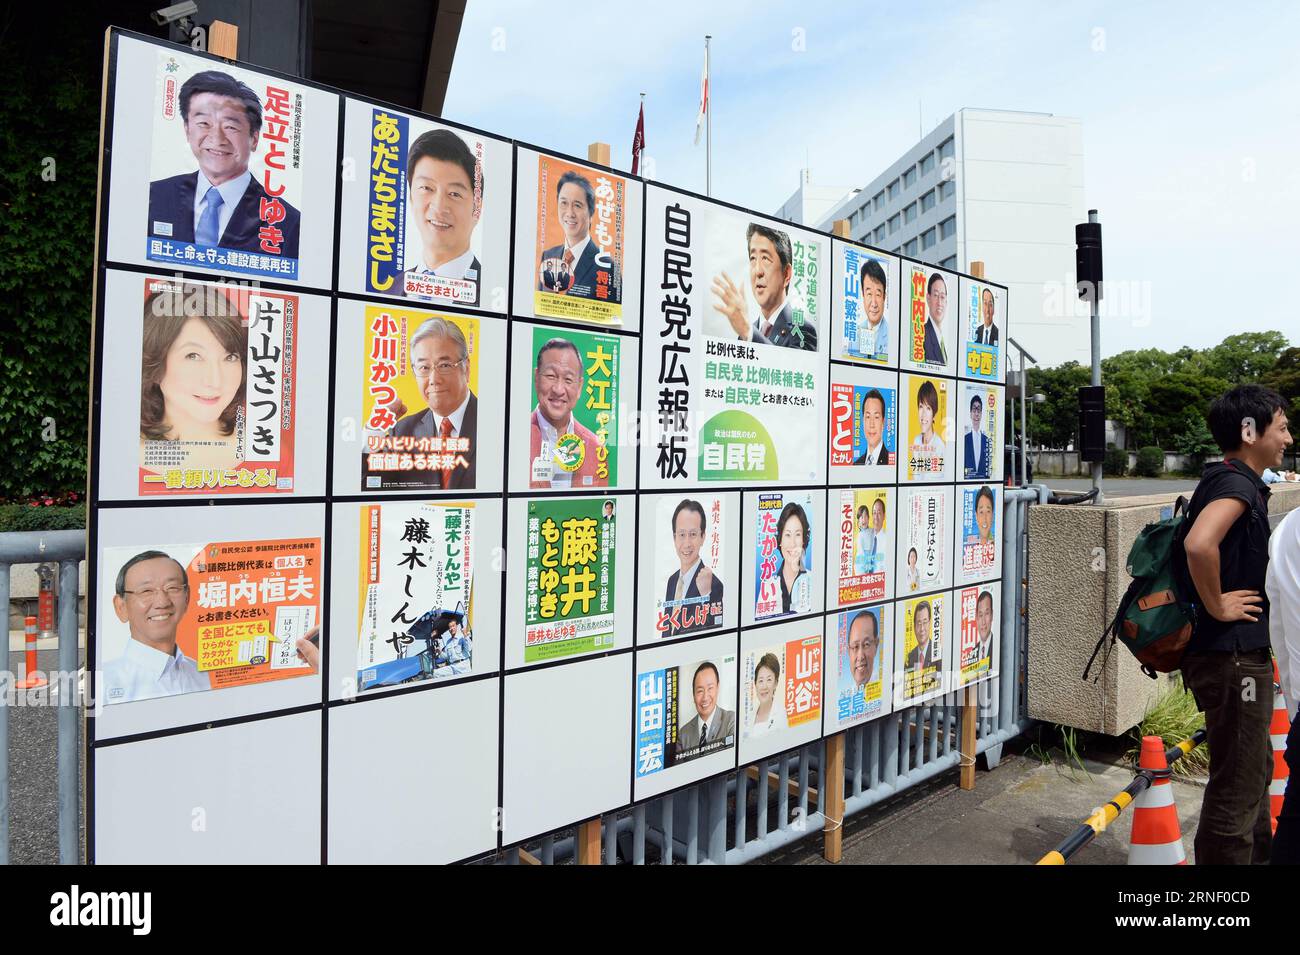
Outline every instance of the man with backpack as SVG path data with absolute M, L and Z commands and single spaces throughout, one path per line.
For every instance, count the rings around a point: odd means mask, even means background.
M 1207 464 L 1189 505 L 1183 547 L 1186 558 L 1187 596 L 1195 601 L 1196 623 L 1181 662 L 1182 679 L 1205 715 L 1211 766 L 1195 843 L 1196 864 L 1267 864 L 1271 841 L 1268 792 L 1273 760 L 1269 732 L 1273 703 L 1268 601 L 1264 593 L 1268 554 L 1268 488 L 1260 476 L 1267 467 L 1277 468 L 1292 439 L 1288 427 L 1286 401 L 1274 391 L 1258 385 L 1240 385 L 1218 398 L 1209 409 L 1208 425 L 1226 460 Z

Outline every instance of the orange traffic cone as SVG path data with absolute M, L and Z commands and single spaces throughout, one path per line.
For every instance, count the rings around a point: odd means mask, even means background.
M 1276 833 L 1278 816 L 1281 810 L 1289 776 L 1289 769 L 1285 759 L 1286 742 L 1290 729 L 1290 723 L 1286 701 L 1281 690 L 1278 666 L 1274 659 L 1275 702 L 1270 729 L 1274 759 L 1273 779 L 1270 785 L 1270 813 L 1273 833 Z
M 1128 865 L 1186 865 L 1186 858 L 1162 739 L 1156 735 L 1143 737 L 1140 758 L 1140 768 L 1157 772 L 1157 778 L 1135 801 Z

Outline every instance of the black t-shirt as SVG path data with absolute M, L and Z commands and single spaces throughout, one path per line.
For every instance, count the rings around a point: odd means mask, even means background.
M 1224 623 L 1211 616 L 1197 596 L 1197 623 L 1186 652 L 1213 652 L 1248 651 L 1269 647 L 1268 601 L 1265 592 L 1265 580 L 1268 558 L 1267 548 L 1270 531 L 1267 509 L 1270 491 L 1260 477 L 1240 460 L 1208 463 L 1188 505 L 1188 530 L 1208 504 L 1215 500 L 1227 498 L 1241 500 L 1247 509 L 1230 528 L 1219 545 L 1221 593 L 1239 590 L 1257 590 L 1262 598 L 1262 612 L 1255 622 L 1239 621 Z M 1187 574 L 1188 595 L 1196 595 L 1195 586 Z

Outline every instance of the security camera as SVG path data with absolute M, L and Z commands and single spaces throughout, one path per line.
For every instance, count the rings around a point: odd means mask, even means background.
M 168 25 L 194 15 L 198 13 L 198 5 L 192 0 L 185 0 L 185 2 L 178 3 L 153 11 L 150 16 L 157 25 Z

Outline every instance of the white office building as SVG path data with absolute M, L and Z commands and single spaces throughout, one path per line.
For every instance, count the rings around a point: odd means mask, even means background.
M 1011 335 L 1044 367 L 1073 359 L 1087 366 L 1090 360 L 1089 320 L 1077 312 L 1075 291 L 1074 224 L 1086 221 L 1080 120 L 1048 114 L 1002 110 L 962 109 L 949 117 L 877 177 L 817 218 L 790 215 L 817 208 L 807 197 L 824 198 L 807 181 L 782 208 L 782 217 L 830 232 L 834 220 L 848 219 L 852 237 L 865 244 L 968 272 L 972 261 L 983 261 L 988 279 L 1008 285 Z

